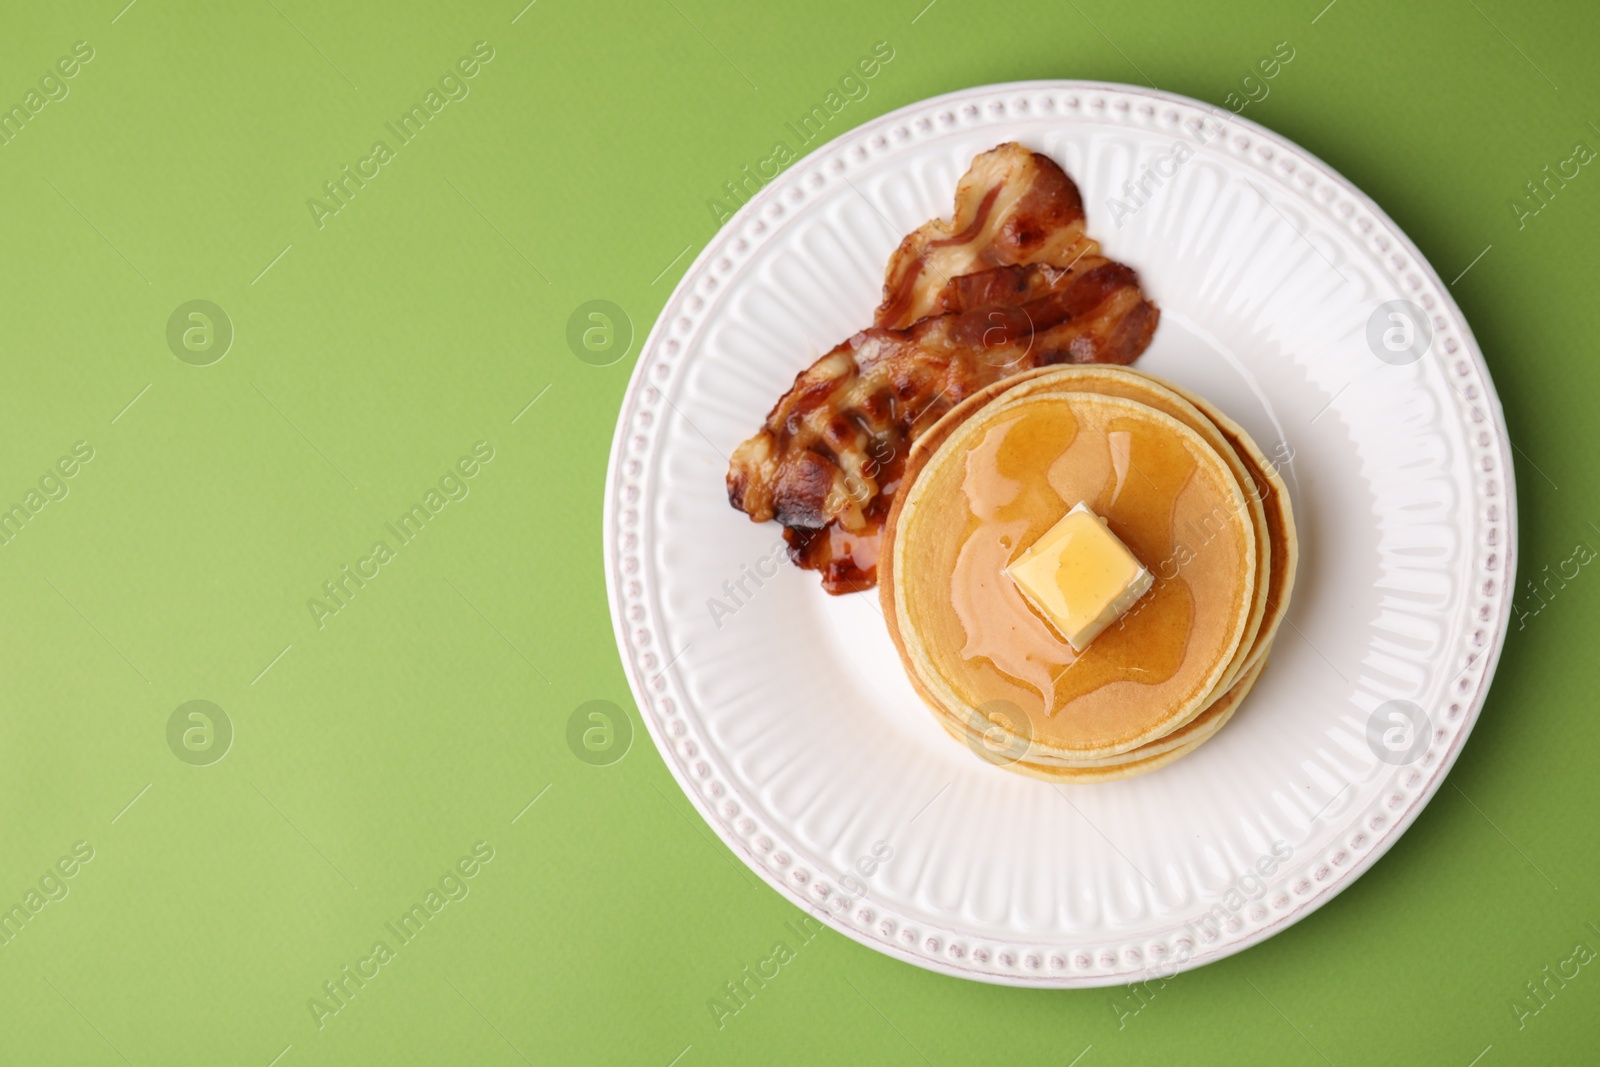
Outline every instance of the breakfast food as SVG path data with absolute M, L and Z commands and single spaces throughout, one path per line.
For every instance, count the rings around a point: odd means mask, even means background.
M 979 155 L 957 187 L 953 214 L 909 233 L 891 257 L 875 322 L 800 372 L 755 435 L 734 450 L 726 481 L 730 503 L 753 520 L 781 522 L 792 562 L 821 573 L 825 591 L 836 594 L 877 587 L 885 619 L 907 675 L 940 726 L 989 763 L 1060 783 L 1103 781 L 1151 771 L 1195 750 L 1227 724 L 1261 675 L 1291 592 L 1298 550 L 1287 491 L 1275 468 L 1242 428 L 1199 396 L 1127 366 L 1147 348 L 1160 317 L 1131 268 L 1105 258 L 1087 235 L 1079 190 L 1056 163 L 1015 143 Z
M 943 727 L 986 759 L 1015 771 L 1055 780 L 1098 781 L 1149 771 L 1193 750 L 1220 729 L 1258 678 L 1287 601 L 1297 550 L 1283 482 L 1238 426 L 1216 419 L 1174 388 L 1137 370 L 1113 367 L 1062 367 L 1033 372 L 993 386 L 952 411 L 913 448 L 886 530 L 879 573 L 883 612 L 911 681 Z M 1017 563 L 1032 551 L 1062 555 L 1050 532 L 1075 512 L 1103 523 L 1153 580 L 1139 597 L 1110 596 L 1082 578 L 1101 546 L 1048 572 L 1018 580 Z M 1051 580 L 1057 600 L 1121 608 L 1081 649 L 1067 639 L 1034 588 Z
M 894 498 L 909 447 L 951 408 L 991 384 L 1033 368 L 1072 363 L 1130 364 L 1147 346 L 1160 317 L 1130 268 L 1100 256 L 1098 245 L 1084 234 L 1082 201 L 1071 179 L 1051 159 L 1009 143 L 980 155 L 959 185 L 953 219 L 932 221 L 906 238 L 891 260 L 876 324 L 845 341 L 804 370 L 772 409 L 760 431 L 735 449 L 726 479 L 730 503 L 756 520 L 782 523 L 792 559 L 797 565 L 822 572 L 824 588 L 832 594 L 864 590 L 875 584 L 879 535 Z
M 994 268 L 1038 264 L 1061 267 L 1098 253 L 1098 246 L 1086 234 L 1082 200 L 1076 185 L 1052 159 L 1009 142 L 976 157 L 957 187 L 952 218 L 931 220 L 905 238 L 888 263 L 882 303 L 876 312 L 874 326 L 899 329 L 952 308 L 944 306 L 952 281 Z

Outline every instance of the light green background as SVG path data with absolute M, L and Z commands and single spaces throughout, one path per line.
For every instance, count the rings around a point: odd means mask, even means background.
M 93 1064 L 626 1063 L 1039 1063 L 1548 1063 L 1592 1061 L 1600 1026 L 1600 963 L 1585 967 L 1520 1027 L 1511 1002 L 1600 925 L 1593 639 L 1600 581 L 1586 570 L 1540 609 L 1526 589 L 1485 714 L 1447 785 L 1398 846 L 1340 898 L 1263 946 L 1168 983 L 1140 1010 L 1127 990 L 1035 993 L 925 974 L 825 931 L 720 1030 L 705 1002 L 788 933 L 799 912 L 738 865 L 693 812 L 640 729 L 620 763 L 590 767 L 568 750 L 567 717 L 592 698 L 633 708 L 611 638 L 599 549 L 602 485 L 612 426 L 639 341 L 715 223 L 705 203 L 882 39 L 896 54 L 838 128 L 936 93 L 1002 80 L 1066 77 L 1145 82 L 1220 104 L 1281 40 L 1297 54 L 1247 113 L 1326 159 L 1379 201 L 1450 280 L 1488 249 L 1454 288 L 1494 371 L 1518 453 L 1523 577 L 1600 540 L 1593 465 L 1600 177 L 1586 168 L 1520 228 L 1510 200 L 1581 141 L 1600 148 L 1600 39 L 1592 6 L 1469 0 L 1429 3 L 1007 3 L 739 5 L 697 0 L 441 4 L 188 3 L 69 0 L 8 10 L 0 40 L 0 103 L 17 102 L 80 39 L 96 54 L 0 153 L 0 503 L 18 502 L 77 440 L 95 455 L 0 553 L 4 607 L 0 899 L 9 908 L 80 840 L 95 854 L 0 952 L 0 1062 Z M 479 40 L 494 48 L 493 62 L 321 230 L 305 206 Z M 495 850 L 469 887 L 319 1030 L 307 1003 L 480 840 Z M 321 630 L 305 604 L 480 440 L 495 458 Z M 628 359 L 597 369 L 567 350 L 567 317 L 591 298 L 625 307 L 638 334 Z M 164 340 L 168 315 L 193 298 L 224 307 L 238 333 L 225 359 L 201 368 L 176 360 Z M 181 763 L 165 742 L 172 709 L 196 697 L 221 705 L 237 729 L 230 753 L 210 767 Z

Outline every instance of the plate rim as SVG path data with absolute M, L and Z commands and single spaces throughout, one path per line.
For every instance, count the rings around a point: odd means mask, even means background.
M 1304 919 L 1354 884 L 1401 838 L 1439 791 L 1476 725 L 1502 656 L 1514 599 L 1503 576 L 1516 574 L 1518 543 L 1518 501 L 1508 432 L 1499 395 L 1474 333 L 1442 277 L 1400 226 L 1366 193 L 1323 159 L 1289 138 L 1225 108 L 1183 95 L 1150 87 L 1096 80 L 1036 79 L 971 86 L 911 102 L 845 131 L 815 147 L 774 176 L 713 233 L 676 283 L 641 346 L 620 403 L 607 465 L 602 513 L 602 553 L 608 604 L 619 657 L 641 720 L 669 772 L 694 809 L 742 864 L 791 902 L 834 931 L 876 951 L 933 972 L 990 984 L 1023 988 L 1098 988 L 1173 976 L 1244 951 Z M 619 472 L 641 394 L 652 387 L 645 375 L 686 299 L 735 232 L 778 198 L 786 178 L 856 142 L 863 142 L 922 111 L 973 103 L 1002 93 L 1114 94 L 1200 110 L 1292 154 L 1322 172 L 1321 177 L 1368 212 L 1431 285 L 1462 343 L 1454 358 L 1471 362 L 1484 387 L 1481 397 L 1467 399 L 1487 409 L 1497 461 L 1493 473 L 1503 485 L 1505 544 L 1495 548 L 1502 561 L 1495 578 L 1493 633 L 1482 653 L 1460 674 L 1476 671 L 1479 679 L 1470 694 L 1461 693 L 1460 728 L 1409 803 L 1374 833 L 1375 841 L 1355 861 L 1271 921 L 1232 936 L 1222 931 L 1214 943 L 1177 960 L 1128 967 L 1120 957 L 1116 969 L 1090 973 L 1009 973 L 904 948 L 889 936 L 878 936 L 841 921 L 771 869 L 714 811 L 714 801 L 693 786 L 686 758 L 677 757 L 654 714 L 645 676 L 631 649 L 621 593 L 618 511 Z M 1485 569 L 1474 542 L 1468 546 L 1474 579 Z M 1475 483 L 1468 499 L 1479 500 Z

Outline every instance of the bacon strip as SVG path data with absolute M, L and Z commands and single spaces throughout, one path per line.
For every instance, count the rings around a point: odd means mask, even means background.
M 824 588 L 835 595 L 874 586 L 878 541 L 911 444 L 955 404 L 993 382 L 1028 369 L 1062 363 L 1131 363 L 1147 346 L 1160 316 L 1129 267 L 1105 259 L 1083 231 L 1082 203 L 1075 186 L 1053 161 L 1010 143 L 980 155 L 959 185 L 953 218 L 932 221 L 906 238 L 891 260 L 877 324 L 858 333 L 799 373 L 757 434 L 735 449 L 726 480 L 730 503 L 756 521 L 782 522 L 792 562 L 821 572 Z
M 930 221 L 906 237 L 889 261 L 882 302 L 875 315 L 876 326 L 898 329 L 940 312 L 939 294 L 953 279 L 999 266 L 1047 263 L 1064 267 L 1080 257 L 1098 255 L 1098 245 L 1086 235 L 1082 201 L 1076 185 L 1054 161 L 1012 142 L 979 155 L 958 185 L 951 219 Z

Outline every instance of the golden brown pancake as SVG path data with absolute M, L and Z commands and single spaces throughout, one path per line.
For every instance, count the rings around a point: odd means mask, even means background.
M 1092 392 L 1138 400 L 1174 417 L 1200 434 L 1228 465 L 1243 489 L 1257 545 L 1256 586 L 1250 619 L 1230 667 L 1196 716 L 1139 746 L 1112 755 L 1086 758 L 1053 754 L 1032 744 L 1031 720 L 1016 706 L 1002 700 L 957 710 L 943 706 L 912 671 L 912 682 L 944 728 L 987 760 L 1039 777 L 1073 781 L 1099 781 L 1146 772 L 1187 753 L 1222 728 L 1259 675 L 1286 607 L 1297 561 L 1297 543 L 1286 490 L 1274 466 L 1243 430 L 1207 402 L 1170 383 L 1130 368 L 1096 366 L 1043 368 L 991 386 L 956 407 L 916 444 L 906 470 L 906 483 L 914 481 L 928 460 L 966 419 L 1004 394 L 1008 402 L 1030 394 L 1057 392 Z M 883 577 L 885 610 L 897 645 L 904 645 L 894 616 L 893 567 L 886 566 Z M 893 558 L 894 515 L 884 544 L 885 560 Z
M 1148 404 L 1098 392 L 1046 390 L 1051 374 L 1043 372 L 1016 397 L 1008 389 L 967 401 L 959 425 L 934 427 L 914 451 L 880 564 L 886 618 L 914 684 L 929 703 L 958 722 L 999 701 L 1025 714 L 1032 760 L 1095 759 L 1129 751 L 1180 728 L 1207 708 L 1232 670 L 1255 609 L 1257 537 L 1246 495 L 1222 451 L 1190 425 Z M 1058 639 L 1002 572 L 1003 568 L 1080 500 L 1088 504 L 1157 578 L 1154 589 L 1080 654 Z M 1189 552 L 1178 536 L 1188 530 L 1204 531 L 1205 549 Z
M 1084 391 L 1124 397 L 1145 403 L 1173 417 L 1198 432 L 1229 465 L 1244 492 L 1257 544 L 1256 591 L 1246 631 L 1232 664 L 1217 688 L 1219 694 L 1229 688 L 1265 645 L 1256 641 L 1267 612 L 1273 557 L 1273 542 L 1263 503 L 1267 495 L 1260 487 L 1259 466 L 1244 455 L 1236 440 L 1249 438 L 1232 422 L 1228 423 L 1238 436 L 1231 440 L 1214 420 L 1186 395 L 1151 375 L 1130 368 L 1095 365 L 1026 372 L 1011 381 L 1012 388 L 1005 390 L 1008 399 L 1043 391 Z M 1189 548 L 1196 552 L 1202 535 L 1191 532 Z

